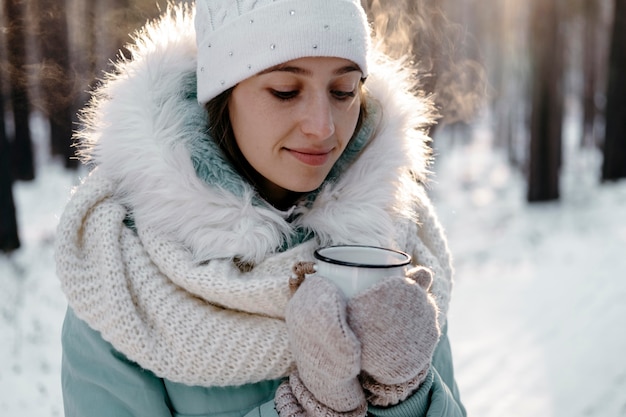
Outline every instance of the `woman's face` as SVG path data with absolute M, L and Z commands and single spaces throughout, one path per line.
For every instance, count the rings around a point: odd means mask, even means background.
M 291 192 L 309 192 L 319 187 L 346 147 L 355 130 L 360 110 L 360 81 L 363 74 L 353 62 L 341 58 L 319 57 L 309 57 L 290 61 L 262 72 L 239 83 L 232 92 L 228 105 L 231 123 L 236 142 L 243 155 L 256 172 L 258 185 L 263 193 L 272 203 L 281 202 Z

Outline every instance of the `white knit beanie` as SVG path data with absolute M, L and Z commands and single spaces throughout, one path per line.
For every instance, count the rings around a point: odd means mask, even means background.
M 312 56 L 345 58 L 357 64 L 367 77 L 367 56 L 370 44 L 370 33 L 366 15 L 358 0 L 196 0 L 196 11 L 195 22 L 198 57 L 197 76 L 198 100 L 202 105 L 239 82 L 266 69 L 293 59 Z

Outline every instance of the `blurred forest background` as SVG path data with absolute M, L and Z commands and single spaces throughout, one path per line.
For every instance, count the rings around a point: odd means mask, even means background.
M 433 94 L 442 117 L 431 132 L 436 145 L 438 132 L 447 128 L 459 142 L 468 136 L 476 120 L 489 118 L 495 144 L 506 152 L 510 164 L 527 177 L 527 202 L 559 200 L 559 175 L 563 160 L 563 127 L 565 118 L 575 116 L 581 133 L 577 146 L 597 149 L 603 160 L 598 177 L 602 183 L 626 178 L 626 0 L 363 0 L 379 37 L 384 39 L 390 54 L 408 54 L 418 65 L 416 76 L 422 84 L 417 94 Z M 84 106 L 103 72 L 111 70 L 110 61 L 120 55 L 130 56 L 124 45 L 132 39 L 128 35 L 167 8 L 167 0 L 0 0 L 0 234 L 0 252 L 12 252 L 20 246 L 12 188 L 15 181 L 31 181 L 38 175 L 29 122 L 34 114 L 43 115 L 49 124 L 49 144 L 45 148 L 70 170 L 78 168 L 79 162 L 73 157 L 72 131 L 78 128 L 77 111 Z M 401 8 L 401 13 L 384 13 L 392 5 Z

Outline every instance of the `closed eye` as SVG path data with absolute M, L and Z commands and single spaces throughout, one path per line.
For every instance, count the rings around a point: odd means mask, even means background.
M 336 100 L 342 101 L 347 100 L 351 98 L 354 98 L 356 94 L 355 90 L 349 91 L 336 90 L 332 90 L 331 93 Z
M 285 101 L 291 100 L 292 99 L 298 96 L 299 92 L 298 90 L 284 91 L 276 90 L 272 89 L 271 92 L 274 96 L 280 100 Z

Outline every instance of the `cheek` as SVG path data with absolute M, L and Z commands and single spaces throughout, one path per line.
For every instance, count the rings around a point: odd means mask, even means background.
M 238 143 L 241 139 L 242 142 L 257 138 L 266 137 L 271 132 L 280 126 L 277 125 L 277 112 L 272 109 L 272 103 L 262 97 L 258 94 L 243 89 L 240 91 L 234 91 L 239 94 L 233 94 L 229 107 L 232 128 Z
M 355 132 L 358 123 L 360 112 L 360 104 L 357 102 L 348 112 L 344 112 L 341 117 L 337 119 L 336 128 L 342 140 L 346 142 L 352 137 Z
M 243 95 L 239 91 L 235 91 L 240 94 L 233 94 L 229 103 L 229 112 L 231 124 L 236 144 L 244 154 L 248 151 L 255 148 L 256 143 L 255 134 L 262 127 L 258 124 L 263 122 L 263 117 L 259 115 L 259 112 L 251 111 L 252 108 L 261 108 L 254 101 L 254 97 Z
M 236 143 L 248 161 L 256 156 L 267 153 L 273 146 L 276 141 L 276 122 L 271 120 L 270 115 L 264 115 L 263 112 L 250 112 L 252 113 L 240 114 L 237 120 L 237 126 L 233 125 L 233 131 Z
M 240 151 L 243 156 L 251 165 L 255 166 L 255 156 L 258 157 L 262 151 L 262 146 L 259 134 L 260 133 L 252 128 L 253 124 L 249 119 L 245 119 L 249 122 L 242 125 L 236 130 L 233 126 L 233 131 L 235 138 L 235 142 Z

